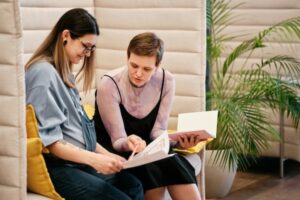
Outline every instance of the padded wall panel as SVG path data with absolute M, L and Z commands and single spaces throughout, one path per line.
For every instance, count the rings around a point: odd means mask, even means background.
M 106 70 L 111 70 L 115 68 L 117 67 L 115 66 L 120 66 L 124 64 L 126 61 L 126 51 L 124 50 L 118 50 L 106 48 L 107 49 L 100 48 L 102 49 L 97 49 L 96 54 L 96 61 L 97 69 Z M 101 38 L 101 35 L 100 36 Z M 99 67 L 100 66 L 102 67 Z
M 186 112 L 195 112 L 195 108 L 201 107 L 203 102 L 199 101 L 199 97 L 183 96 L 178 96 L 177 94 L 174 100 L 174 105 L 170 116 L 177 117 L 178 112 L 179 113 Z
M 202 51 L 202 46 L 198 45 L 202 43 L 203 38 L 199 37 L 199 33 L 197 31 L 181 30 L 172 30 L 166 31 L 158 29 L 154 31 L 161 36 L 166 44 L 165 48 L 169 51 L 189 52 L 193 52 L 198 53 L 196 52 Z M 121 50 L 126 50 L 127 45 L 129 40 L 135 35 L 139 33 L 149 29 L 143 29 L 140 26 L 139 29 L 130 29 L 130 27 L 124 30 L 120 29 L 116 31 L 117 27 L 101 29 L 103 27 L 100 27 L 101 35 L 98 41 L 97 45 L 102 48 L 116 49 Z M 117 41 L 111 43 L 111 41 L 117 39 Z M 104 26 L 101 23 L 100 26 Z M 98 11 L 101 12 L 101 10 Z M 176 41 L 176 43 L 173 42 Z M 102 20 L 97 20 L 100 21 Z
M 232 71 L 232 73 L 238 72 L 240 68 L 240 66 L 243 66 L 245 62 L 244 63 L 244 59 L 240 58 L 241 59 L 236 59 L 236 60 L 233 65 L 231 69 Z M 261 62 L 261 59 L 257 58 L 252 58 L 254 59 L 249 59 L 248 61 L 248 65 L 244 67 L 245 71 L 247 69 L 251 69 L 251 66 Z M 270 65 L 273 67 L 267 66 L 266 66 L 264 70 L 271 74 L 275 75 L 276 73 L 277 75 L 277 71 L 280 72 L 282 72 L 282 70 L 277 70 L 275 67 L 274 69 L 274 65 Z M 226 60 L 222 59 L 220 60 L 224 61 Z M 290 55 L 289 53 L 288 55 Z
M 299 156 L 294 152 L 299 152 L 300 150 L 300 146 L 298 145 L 291 144 L 285 143 L 284 146 L 285 151 L 284 152 L 284 156 L 290 159 L 297 160 L 299 160 Z M 279 147 L 279 143 L 277 142 L 270 142 L 270 147 L 265 151 L 263 153 L 264 156 L 277 157 L 281 156 L 280 155 Z
M 41 8 L 50 7 L 56 8 L 67 7 L 71 8 L 76 7 L 83 7 L 90 8 L 92 9 L 94 1 L 95 0 L 83 0 L 85 1 L 77 0 L 50 0 L 52 1 L 46 0 L 21 0 L 21 6 L 24 7 L 37 7 Z
M 283 20 L 294 17 L 298 17 L 300 12 L 300 0 L 275 0 L 253 1 L 232 0 L 232 5 L 242 3 L 242 5 L 232 11 L 236 15 L 242 20 L 237 20 L 234 24 L 226 29 L 226 34 L 246 34 L 242 37 L 226 43 L 226 48 L 228 48 L 228 55 L 229 50 L 236 46 L 241 41 L 250 38 L 260 31 Z M 300 60 L 300 42 L 295 40 L 291 42 L 287 42 L 284 38 L 274 38 L 270 37 L 267 44 L 271 46 L 264 49 L 253 53 L 249 63 L 248 67 L 253 63 L 261 59 L 262 55 L 266 58 L 270 57 L 273 55 L 288 55 L 296 57 Z M 291 120 L 284 118 L 285 123 L 284 128 L 285 133 L 284 137 L 285 141 L 285 151 L 284 155 L 288 158 L 295 159 L 300 161 L 300 149 L 299 145 L 300 141 L 300 129 L 294 130 Z M 279 156 L 279 144 L 272 142 L 270 148 L 263 153 L 263 155 L 272 156 Z M 270 121 L 278 131 L 279 129 L 279 114 L 275 115 L 270 113 Z M 244 61 L 243 56 L 234 64 L 237 69 Z M 277 72 L 274 69 L 269 71 L 274 74 Z
M 262 49 L 256 51 L 252 53 L 252 59 L 257 58 L 261 59 L 262 53 L 264 56 L 264 58 L 269 58 L 273 56 L 273 55 L 280 54 L 288 55 L 292 56 L 299 57 L 300 43 L 296 43 L 296 40 L 294 44 L 293 42 L 292 46 L 291 43 L 281 43 L 267 42 L 264 44 L 268 45 L 268 46 Z M 231 41 L 233 42 L 228 42 L 225 44 L 227 49 L 232 49 L 238 45 L 239 44 L 241 44 L 237 41 Z M 248 56 L 246 55 L 242 55 L 238 58 L 245 58 Z M 227 55 L 230 53 L 225 51 L 223 55 Z
M 18 104 L 20 103 L 24 103 L 24 99 L 21 99 L 25 96 L 21 97 L 13 96 L 8 96 L 0 95 L 0 105 L 5 105 L 1 107 L 1 111 L 0 120 L 1 125 L 8 126 L 19 126 L 20 122 L 20 115 L 16 115 L 16 113 L 20 112 Z M 9 74 L 5 75 L 8 76 L 9 76 Z
M 63 13 L 69 9 L 70 8 L 57 8 L 45 7 L 47 8 L 39 7 L 22 7 L 22 22 L 24 30 L 48 30 L 52 28 L 62 14 Z
M 170 52 L 165 55 L 163 60 L 162 65 L 164 65 L 166 69 L 170 69 L 173 73 L 182 74 L 196 75 L 197 76 L 201 75 L 205 75 L 205 70 L 204 72 L 202 68 L 198 67 L 199 63 L 201 63 L 204 61 L 202 57 L 199 56 L 199 53 L 190 53 L 174 52 Z
M 165 41 L 165 55 L 162 63 L 162 67 L 167 69 L 175 75 L 176 83 L 176 94 L 169 124 L 171 129 L 176 129 L 177 117 L 178 113 L 185 112 L 199 111 L 205 109 L 205 87 L 204 83 L 205 77 L 205 8 L 204 1 L 194 0 L 189 1 L 179 0 L 154 1 L 142 0 L 138 1 L 134 0 L 118 0 L 114 1 L 104 0 L 95 0 L 95 15 L 100 25 L 101 34 L 97 43 L 98 50 L 97 55 L 97 71 L 102 70 L 97 75 L 96 79 L 100 79 L 99 74 L 100 76 L 107 70 L 111 70 L 126 64 L 126 50 L 130 40 L 136 34 L 147 31 L 153 31 Z
M 170 6 L 174 8 L 193 8 L 200 7 L 202 6 L 202 2 L 193 0 L 188 1 L 184 0 L 162 0 L 164 1 L 158 0 L 154 0 L 150 1 L 144 0 L 96 0 L 95 2 L 95 6 L 98 7 L 122 8 L 129 8 L 127 7 L 136 8 L 155 8 L 155 7 L 159 8 L 170 7 Z
M 0 44 L 6 44 L 5 47 L 5 49 L 2 49 L 1 52 L 0 56 L 1 64 L 5 64 L 12 65 L 15 63 L 15 59 L 16 59 L 15 55 L 11 54 L 11 52 L 14 52 L 16 48 L 17 49 L 19 48 L 18 44 L 15 43 L 16 40 L 17 39 L 11 36 L 16 33 L 2 33 L 0 36 Z M 5 24 L 4 21 L 3 24 Z
M 10 96 L 16 94 L 18 90 L 18 82 L 14 81 L 17 80 L 17 70 L 16 68 L 12 68 L 11 65 L 4 64 L 0 64 L 0 74 L 9 74 L 9 76 L 0 76 L 0 81 L 1 85 L 4 85 L 1 87 L 0 88 L 0 94 L 2 95 L 6 95 Z M 3 86 L 5 85 L 5 87 Z
M 4 19 L 5 19 L 5 23 L 2 23 L 0 27 L 0 32 L 3 34 L 9 34 L 16 33 L 15 30 L 16 32 L 14 25 L 15 27 L 15 19 L 14 12 L 12 12 L 12 5 L 11 1 L 1 1 L 0 8 L 1 18 Z
M 197 30 L 197 27 L 201 28 L 201 13 L 196 9 L 192 8 L 186 13 L 186 9 L 176 8 L 145 8 L 139 8 L 135 10 L 108 8 L 96 8 L 96 15 L 102 25 L 103 26 L 108 28 L 129 29 L 143 29 L 174 30 Z M 143 20 L 140 19 L 144 17 L 147 21 L 147 23 L 143 23 Z M 124 23 L 124 21 L 131 22 L 129 23 Z
M 224 34 L 228 35 L 228 34 L 233 35 L 237 35 L 241 36 L 235 39 L 233 37 L 232 42 L 237 41 L 245 40 L 250 38 L 251 37 L 255 36 L 258 32 L 263 30 L 269 27 L 268 25 L 231 25 L 230 27 L 226 29 L 225 27 L 224 32 Z M 291 38 L 290 37 L 289 42 L 296 42 L 296 39 Z M 282 38 L 277 38 L 280 39 L 281 41 L 285 41 L 287 39 L 284 37 L 280 37 Z M 271 38 L 270 42 L 276 38 L 275 36 L 271 36 Z
M 283 20 L 290 18 L 299 16 L 299 10 L 300 8 L 287 8 L 289 9 L 281 8 L 274 9 L 270 8 L 264 8 L 266 9 L 257 8 L 241 8 L 239 9 L 235 9 L 233 12 L 234 15 L 242 16 L 241 19 L 236 22 L 235 25 L 248 25 L 248 26 L 252 25 L 257 26 L 261 26 L 275 24 Z
M 0 2 L 0 42 L 2 50 L 0 56 L 0 105 L 0 136 L 1 140 L 0 155 L 0 199 L 5 199 L 20 200 L 25 199 L 26 189 L 26 172 L 25 167 L 26 163 L 25 158 L 26 153 L 25 142 L 25 108 L 24 85 L 24 72 L 23 67 L 21 64 L 22 43 L 20 11 L 19 10 L 19 1 L 15 0 L 6 0 Z
M 271 9 L 291 9 L 300 8 L 300 1 L 298 0 L 265 0 L 261 1 L 257 0 L 253 1 L 247 1 L 245 4 L 245 1 L 237 0 L 232 0 L 230 1 L 234 4 L 241 3 L 243 4 L 239 7 L 241 8 L 250 9 L 264 9 L 267 11 L 269 11 Z
M 16 157 L 12 156 L 1 156 L 0 159 L 1 165 L 1 169 L 2 167 L 0 174 L 1 179 L 0 180 L 0 184 L 3 185 L 7 186 L 14 187 L 18 188 L 20 185 L 20 178 L 19 178 L 21 174 L 19 168 L 20 170 L 21 165 L 19 156 Z M 15 172 L 13 173 L 8 173 L 3 170 L 4 169 L 6 169 L 11 172 Z M 15 196 L 15 194 L 12 194 L 10 195 Z M 2 198 L 5 199 L 11 199 L 9 198 Z
M 26 44 L 29 44 L 24 46 L 24 53 L 27 54 L 32 55 L 32 54 L 41 43 L 46 37 L 49 34 L 50 30 L 26 30 L 25 28 L 24 33 L 24 41 L 26 41 Z
M 196 98 L 200 96 L 205 92 L 202 87 L 196 87 L 199 85 L 204 84 L 201 82 L 201 78 L 197 75 L 181 74 L 177 74 L 175 75 L 176 85 L 176 95 L 179 96 L 196 97 Z M 194 89 L 191 90 L 187 89 L 190 87 Z
M 25 30 L 48 30 L 52 28 L 58 20 L 62 14 L 66 12 L 68 10 L 76 6 L 68 5 L 71 7 L 65 7 L 55 8 L 51 7 L 51 3 L 49 1 L 49 7 L 41 8 L 43 7 L 22 7 L 22 20 L 23 26 Z M 90 8 L 86 8 L 89 12 L 93 13 L 93 10 Z M 31 17 L 26 17 L 26 16 L 30 16 Z
M 0 126 L 1 134 L 1 140 L 6 142 L 2 142 L 0 146 L 0 152 L 4 154 L 2 155 L 8 155 L 14 157 L 18 157 L 19 152 L 14 150 L 19 149 L 19 129 L 16 127 L 2 125 Z
M 16 196 L 20 195 L 18 194 L 20 190 L 18 189 L 20 188 L 8 186 L 4 185 L 2 185 L 0 189 L 1 199 L 3 198 L 4 199 L 12 199 L 16 200 L 27 199 L 25 198 L 18 199 Z M 16 194 L 14 195 L 11 194 Z

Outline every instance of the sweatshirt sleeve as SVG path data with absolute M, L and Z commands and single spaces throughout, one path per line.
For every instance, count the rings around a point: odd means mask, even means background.
M 43 145 L 47 146 L 59 140 L 63 139 L 63 135 L 62 131 L 61 126 L 67 119 L 65 114 L 67 110 L 62 98 L 57 89 L 57 86 L 53 75 L 53 71 L 45 70 L 45 67 L 41 66 L 36 66 L 40 68 L 26 73 L 26 103 L 33 105 L 37 119 L 39 128 L 39 134 L 41 138 Z
M 66 118 L 64 114 L 57 104 L 52 95 L 50 89 L 41 86 L 31 89 L 28 93 L 27 98 L 27 102 L 33 105 L 37 119 L 39 127 L 39 134 L 42 140 L 43 146 L 47 146 L 59 140 L 63 139 L 62 129 L 61 131 L 60 125 L 63 124 Z

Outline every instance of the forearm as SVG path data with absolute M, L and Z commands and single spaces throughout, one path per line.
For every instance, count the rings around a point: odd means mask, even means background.
M 113 147 L 115 150 L 120 152 L 129 151 L 129 149 L 127 143 L 127 138 L 121 138 L 117 140 L 113 143 Z M 101 153 L 107 155 L 112 152 L 107 151 L 104 147 L 97 143 L 96 148 L 96 153 Z
M 95 152 L 98 153 L 108 155 L 109 153 L 109 151 L 108 151 L 98 143 L 96 144 L 96 148 Z
M 56 156 L 62 159 L 74 162 L 91 166 L 94 159 L 92 158 L 96 155 L 94 154 L 96 153 L 88 151 L 75 146 L 63 140 L 60 140 L 48 146 L 49 151 Z
M 113 143 L 120 138 L 126 138 L 127 136 L 126 132 L 125 131 L 124 124 L 119 105 L 121 101 L 119 93 L 112 80 L 106 77 L 106 78 L 101 79 L 101 81 L 98 87 L 97 88 L 97 95 L 96 99 L 99 110 L 99 113 L 101 117 L 104 126 L 106 130 L 109 135 L 112 142 Z
M 96 149 L 96 153 L 105 155 L 109 157 L 112 157 L 121 161 L 122 162 L 126 161 L 125 160 L 124 158 L 119 156 L 119 155 L 112 153 L 107 150 L 99 144 L 97 142 Z
M 113 144 L 113 148 L 117 151 L 121 152 L 128 151 L 130 150 L 127 143 L 127 138 L 120 138 L 116 140 Z

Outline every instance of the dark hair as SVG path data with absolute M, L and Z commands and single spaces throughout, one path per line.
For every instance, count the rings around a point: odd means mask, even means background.
M 43 42 L 39 47 L 34 53 L 25 66 L 25 70 L 29 69 L 32 64 L 41 60 L 46 60 L 54 65 L 54 66 L 60 75 L 64 83 L 70 87 L 75 87 L 74 83 L 70 82 L 68 76 L 71 72 L 71 67 L 64 50 L 64 43 L 61 35 L 64 30 L 69 30 L 71 38 L 74 39 L 78 38 L 87 34 L 94 34 L 99 35 L 99 28 L 96 19 L 90 14 L 85 10 L 81 8 L 75 8 L 68 11 L 62 15 L 49 34 Z M 79 79 L 84 79 L 83 84 L 83 90 L 86 91 L 91 87 L 93 75 L 95 70 L 93 64 L 94 55 L 92 53 L 91 56 L 84 59 L 84 62 L 76 77 L 80 75 Z
M 139 34 L 132 38 L 127 49 L 127 56 L 128 60 L 130 58 L 130 54 L 133 53 L 140 56 L 156 56 L 156 60 L 155 64 L 157 67 L 160 63 L 162 59 L 164 51 L 164 44 L 162 40 L 155 34 L 151 32 L 147 32 Z
M 68 11 L 64 14 L 61 17 L 55 26 L 57 29 L 56 28 L 56 33 L 61 33 L 63 30 L 68 29 L 71 33 L 71 39 L 75 39 L 82 36 L 86 34 L 94 34 L 99 35 L 99 28 L 96 19 L 90 14 L 85 10 L 81 8 L 76 8 Z

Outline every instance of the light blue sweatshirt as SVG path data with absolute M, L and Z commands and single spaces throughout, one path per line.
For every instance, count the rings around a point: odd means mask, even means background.
M 44 146 L 47 146 L 57 141 L 62 139 L 69 143 L 84 149 L 85 145 L 82 128 L 81 117 L 78 111 L 77 107 L 80 106 L 80 99 L 78 91 L 76 89 L 72 89 L 65 85 L 53 65 L 45 61 L 44 61 L 33 64 L 25 74 L 26 94 L 26 104 L 32 104 L 35 110 L 36 115 L 39 127 L 39 133 Z M 74 82 L 75 78 L 71 73 L 70 76 L 70 80 Z

